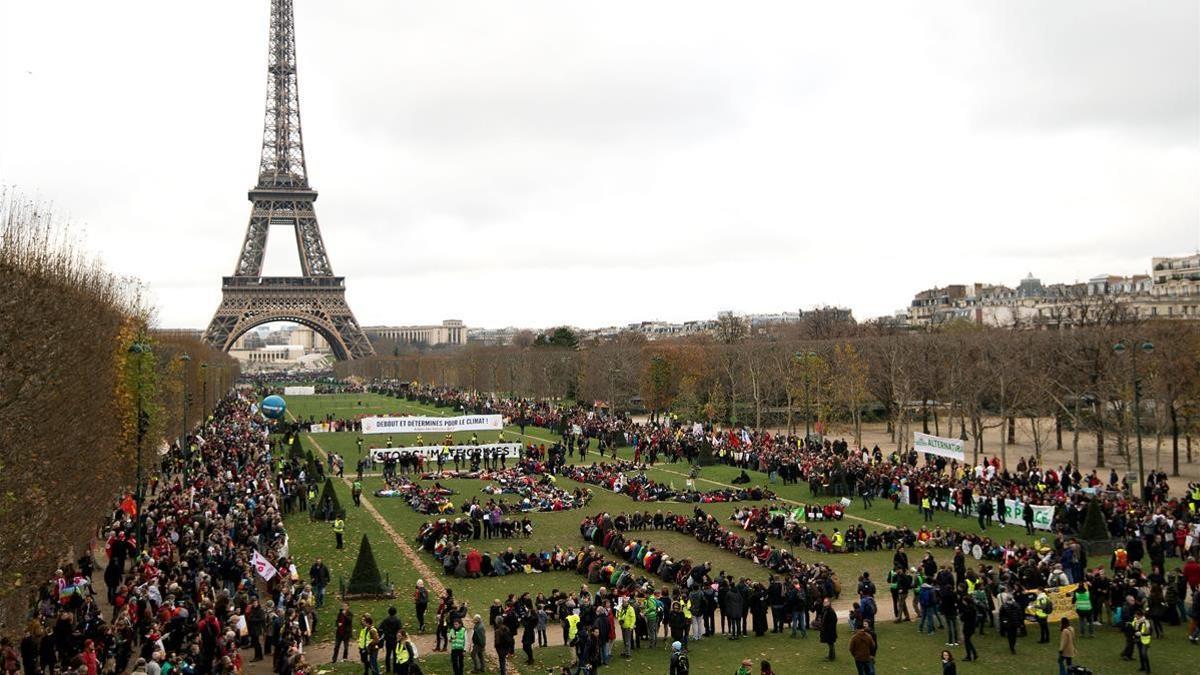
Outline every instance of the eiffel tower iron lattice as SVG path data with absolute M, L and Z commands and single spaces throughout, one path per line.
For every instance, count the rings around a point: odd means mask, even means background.
M 290 321 L 305 325 L 323 336 L 338 359 L 350 359 L 373 355 L 374 350 L 346 302 L 344 277 L 333 276 L 313 206 L 318 193 L 309 186 L 302 140 L 296 62 L 293 0 L 271 0 L 270 44 L 267 69 L 268 81 L 262 150 L 257 185 L 247 195 L 253 205 L 246 233 L 233 276 L 223 277 L 222 300 L 203 338 L 217 348 L 229 351 L 239 336 L 256 326 L 271 321 Z M 301 266 L 301 277 L 261 277 L 268 232 L 271 226 L 290 226 L 294 229 Z

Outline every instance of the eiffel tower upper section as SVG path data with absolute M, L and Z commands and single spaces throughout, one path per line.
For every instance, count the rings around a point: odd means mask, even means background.
M 271 225 L 292 225 L 295 230 L 301 265 L 301 275 L 305 277 L 321 277 L 333 275 L 313 207 L 317 194 L 309 185 L 304 154 L 299 99 L 293 4 L 292 0 L 271 0 L 271 22 L 267 72 L 268 76 L 262 147 L 257 185 L 248 195 L 255 205 L 234 276 L 257 277 L 261 275 L 268 230 Z

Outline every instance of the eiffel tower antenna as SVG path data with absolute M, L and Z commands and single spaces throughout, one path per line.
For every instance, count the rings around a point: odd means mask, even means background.
M 233 275 L 222 279 L 222 302 L 204 335 L 207 342 L 227 351 L 242 334 L 260 324 L 275 321 L 291 321 L 310 327 L 324 337 L 338 359 L 349 359 L 373 355 L 374 350 L 345 301 L 344 277 L 333 276 L 315 213 L 316 191 L 309 187 L 301 130 L 293 5 L 292 0 L 271 0 L 270 40 L 267 64 L 268 79 L 263 138 L 257 184 L 247 195 L 253 205 L 244 240 Z M 261 277 L 268 232 L 271 226 L 290 226 L 294 230 L 301 267 L 300 277 Z

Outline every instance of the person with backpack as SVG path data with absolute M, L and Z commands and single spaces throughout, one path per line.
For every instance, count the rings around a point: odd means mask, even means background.
M 364 667 L 364 675 L 380 675 L 378 664 L 379 634 L 373 623 L 372 617 L 368 614 L 364 614 L 361 619 L 362 627 L 359 632 L 358 643 L 360 659 Z
M 1033 604 L 1034 615 L 1039 627 L 1039 636 L 1038 645 L 1050 642 L 1048 624 L 1048 618 L 1053 610 L 1053 604 L 1043 589 L 1038 594 Z
M 672 654 L 670 658 L 669 671 L 668 675 L 689 675 L 690 666 L 687 654 L 679 640 L 672 643 Z
M 414 604 L 415 614 L 418 625 L 418 633 L 425 633 L 425 613 L 427 609 L 429 601 L 429 596 L 424 584 L 423 580 L 418 579 L 414 593 Z
M 1020 629 L 1024 619 L 1024 612 L 1010 593 L 1005 592 L 1001 594 L 1001 605 L 999 613 L 1000 633 L 1007 639 L 1011 655 L 1015 653 L 1015 647 Z

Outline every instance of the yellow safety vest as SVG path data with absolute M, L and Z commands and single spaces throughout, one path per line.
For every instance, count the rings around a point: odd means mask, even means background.
M 577 635 L 580 618 L 578 615 L 572 614 L 567 617 L 568 627 L 568 640 L 572 639 Z
M 344 520 L 340 519 L 336 519 L 333 524 L 333 531 L 336 533 L 343 533 L 345 528 Z
M 1049 597 L 1042 595 L 1037 598 L 1034 605 L 1035 615 L 1038 618 L 1044 618 L 1048 617 L 1049 613 L 1045 607 L 1050 604 Z
M 683 603 L 683 612 L 686 619 L 691 620 L 693 617 L 691 610 L 691 603 L 689 599 Z
M 373 627 L 367 626 L 369 627 L 364 627 L 360 630 L 359 639 L 359 649 L 367 649 L 369 645 L 377 640 L 377 632 L 374 637 L 370 634 L 374 631 Z
M 1144 618 L 1141 619 L 1134 622 L 1135 633 L 1139 638 L 1142 645 L 1149 645 L 1151 642 L 1150 626 L 1148 621 Z
M 397 651 L 397 663 L 402 664 L 407 663 L 410 658 L 407 647 L 409 643 L 407 641 L 400 645 Z

